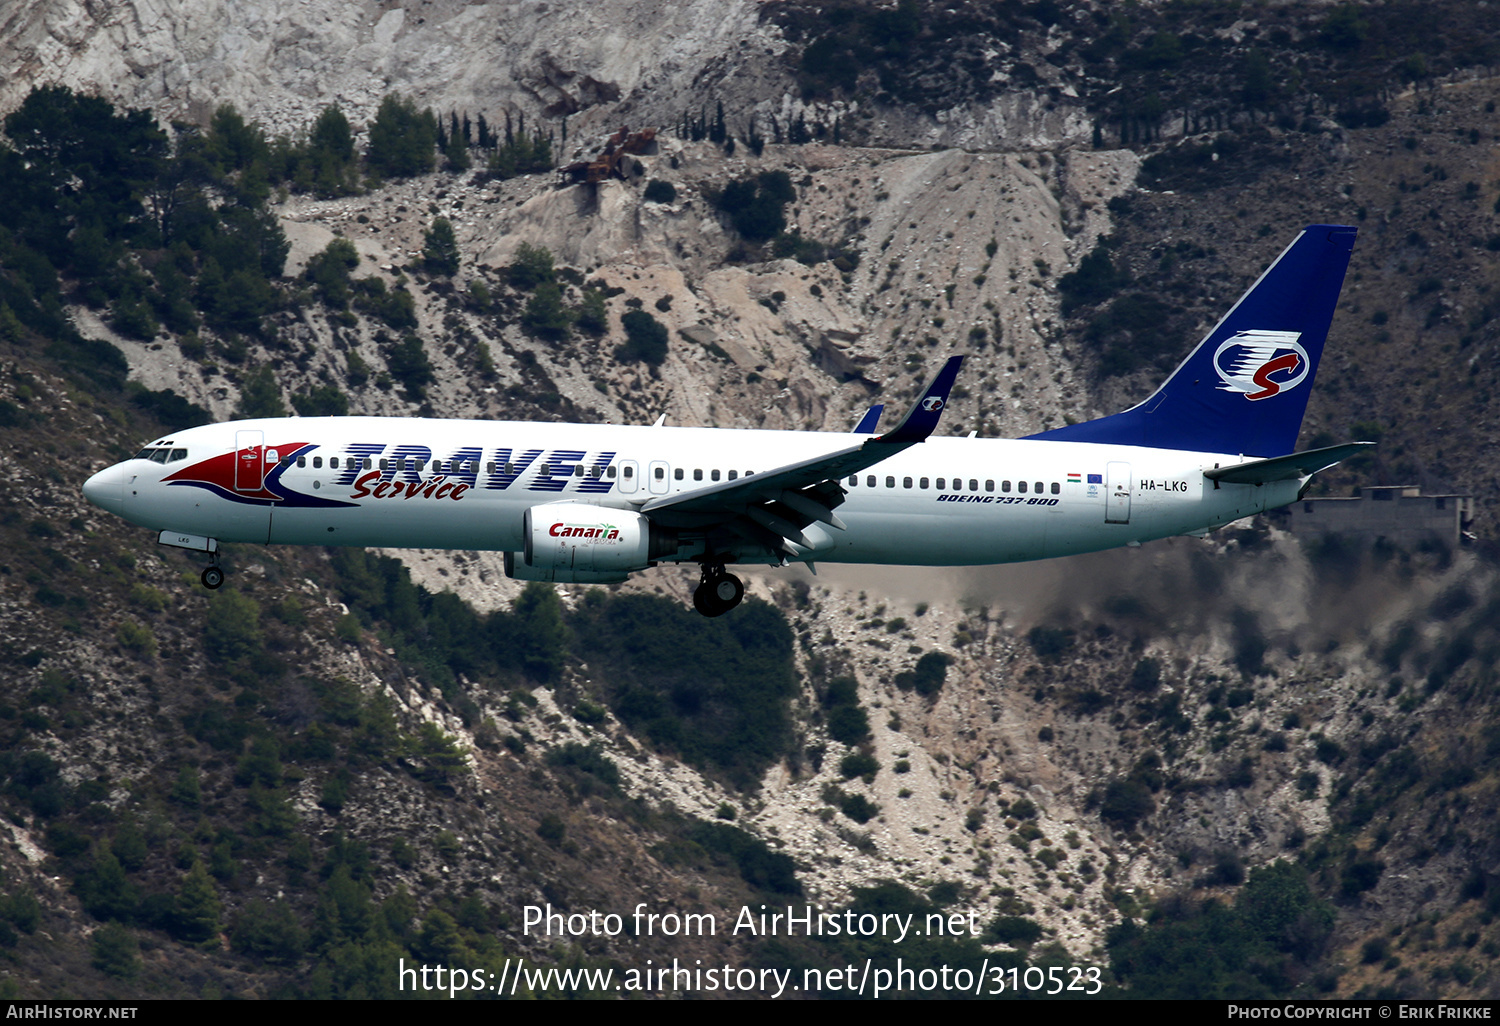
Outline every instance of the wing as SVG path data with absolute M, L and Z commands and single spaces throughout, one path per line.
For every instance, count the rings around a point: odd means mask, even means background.
M 846 448 L 746 477 L 647 501 L 639 511 L 666 527 L 720 530 L 758 544 L 781 556 L 801 556 L 788 542 L 809 550 L 817 547 L 802 531 L 816 521 L 842 531 L 844 525 L 833 512 L 846 495 L 838 479 L 862 471 L 926 439 L 936 427 L 964 357 L 951 357 L 929 383 L 894 430 Z

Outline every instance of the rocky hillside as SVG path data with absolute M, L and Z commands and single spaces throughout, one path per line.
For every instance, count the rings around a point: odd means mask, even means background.
M 652 957 L 834 966 L 862 950 L 746 938 L 542 938 L 525 930 L 524 907 L 706 912 L 729 924 L 743 904 L 799 902 L 971 913 L 983 936 L 921 957 L 1105 966 L 1105 980 L 1146 994 L 1490 994 L 1495 935 L 1491 736 L 1495 578 L 1487 542 L 1459 554 L 1302 547 L 1266 525 L 1052 564 L 946 573 L 851 569 L 756 573 L 744 616 L 708 624 L 683 611 L 690 575 L 660 569 L 615 590 L 519 587 L 492 553 L 231 551 L 234 587 L 209 597 L 187 560 L 82 503 L 78 481 L 171 426 L 276 410 L 809 429 L 845 428 L 873 401 L 901 405 L 949 353 L 972 353 L 942 430 L 1013 436 L 1112 411 L 1143 396 L 1306 222 L 1346 221 L 1362 231 L 1303 441 L 1379 437 L 1379 455 L 1321 478 L 1319 488 L 1409 481 L 1497 498 L 1492 415 L 1497 185 L 1486 13 L 1465 4 L 1417 20 L 1418 5 L 924 5 L 373 5 L 314 3 L 14 4 L 0 19 L 0 112 L 25 111 L 30 84 L 63 85 L 184 123 L 168 139 L 134 122 L 134 147 L 159 162 L 103 214 L 61 189 L 55 231 L 7 213 L 0 257 L 4 460 L 40 483 L 6 506 L 4 799 L 14 845 L 0 856 L 0 933 L 11 995 L 389 995 L 397 958 L 499 968 L 510 957 L 623 971 Z M 656 142 L 597 186 L 506 168 L 499 139 L 399 172 L 373 154 L 382 99 L 395 92 L 442 114 L 548 138 L 564 160 L 595 154 L 618 124 L 660 127 Z M 328 187 L 295 171 L 327 105 L 346 112 L 366 158 Z M 1184 980 L 1154 970 L 1231 908 L 1245 956 Z M 172 233 L 166 197 L 200 196 L 212 228 Z M 0 168 L 21 198 L 38 188 L 39 149 Z M 41 120 L 6 123 L 10 146 L 46 137 Z M 266 257 L 236 269 L 247 239 Z M 1284 919 L 1255 918 L 1272 893 Z

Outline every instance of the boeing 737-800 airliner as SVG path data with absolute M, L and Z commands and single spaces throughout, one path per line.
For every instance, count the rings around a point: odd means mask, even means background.
M 362 417 L 250 420 L 177 431 L 90 478 L 83 490 L 91 502 L 160 533 L 160 543 L 208 553 L 205 586 L 221 585 L 220 542 L 502 550 L 508 574 L 522 580 L 606 583 L 663 563 L 695 562 L 703 569 L 694 604 L 704 615 L 717 616 L 739 604 L 744 586 L 726 565 L 834 562 L 915 565 L 974 565 L 1040 559 L 1204 531 L 1295 500 L 1311 476 L 1369 443 L 1292 452 L 1355 239 L 1354 228 L 1318 225 L 1306 228 L 1153 395 L 1129 411 L 1015 440 L 932 436 L 963 358 L 951 357 L 892 431 L 874 434 L 875 410 L 850 434 Z

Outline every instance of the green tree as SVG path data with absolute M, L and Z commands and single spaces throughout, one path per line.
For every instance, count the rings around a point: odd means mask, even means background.
M 429 173 L 433 169 L 438 132 L 436 119 L 431 111 L 418 111 L 413 102 L 393 94 L 385 97 L 370 128 L 366 159 L 371 171 L 383 177 L 400 178 Z
M 521 320 L 523 328 L 532 334 L 542 338 L 557 341 L 568 338 L 571 321 L 571 312 L 563 305 L 561 289 L 551 282 L 538 285 L 526 305 Z
M 291 402 L 298 415 L 304 417 L 343 416 L 348 415 L 349 403 L 347 395 L 335 385 L 312 386 L 306 393 L 292 394 Z
M 279 386 L 269 365 L 262 365 L 246 377 L 241 386 L 241 395 L 235 410 L 235 417 L 245 419 L 285 417 L 286 413 Z
M 337 309 L 346 309 L 351 295 L 351 283 L 350 272 L 359 264 L 359 256 L 352 242 L 343 238 L 335 238 L 319 253 L 310 258 L 304 272 L 304 278 L 313 284 L 324 302 Z
M 322 197 L 330 198 L 354 192 L 355 149 L 352 132 L 348 120 L 336 105 L 324 109 L 315 121 L 309 136 L 306 153 L 298 170 L 298 187 L 312 190 Z
M 444 152 L 445 168 L 455 173 L 462 173 L 471 167 L 471 160 L 466 142 L 460 133 L 455 132 L 450 134 Z
M 139 893 L 129 881 L 124 869 L 112 851 L 108 842 L 100 842 L 90 869 L 80 875 L 76 887 L 81 902 L 86 910 L 97 919 L 129 922 L 134 918 L 140 899 Z
M 286 902 L 281 900 L 271 903 L 255 900 L 248 903 L 236 920 L 230 934 L 231 945 L 235 951 L 264 961 L 271 964 L 287 966 L 296 964 L 305 950 L 308 942 L 307 934 Z
M 515 602 L 512 611 L 515 629 L 514 637 L 522 667 L 529 676 L 541 682 L 550 682 L 560 676 L 567 654 L 568 634 L 561 603 L 554 589 L 547 585 L 534 582 L 527 585 Z
M 263 643 L 259 622 L 260 607 L 254 600 L 236 591 L 226 589 L 215 593 L 210 601 L 206 620 L 205 649 L 210 659 L 219 662 L 228 662 L 258 653 Z
M 514 260 L 507 269 L 507 279 L 512 286 L 523 291 L 529 291 L 544 283 L 555 283 L 556 279 L 552 253 L 544 247 L 535 247 L 523 241 L 517 249 Z
M 631 310 L 624 314 L 621 322 L 627 337 L 626 342 L 615 350 L 616 358 L 622 362 L 643 362 L 654 368 L 664 362 L 668 354 L 668 333 L 666 328 L 650 314 L 640 310 Z
M 138 975 L 141 967 L 138 952 L 138 945 L 132 933 L 123 926 L 112 922 L 95 931 L 91 943 L 92 966 L 107 974 L 122 979 L 132 979 Z
M 220 930 L 222 907 L 215 887 L 202 862 L 198 860 L 187 874 L 175 899 L 173 913 L 173 933 L 178 939 L 197 944 L 206 944 L 213 941 Z
M 397 341 L 386 345 L 384 352 L 387 366 L 393 378 L 402 383 L 411 397 L 415 400 L 425 394 L 425 388 L 436 380 L 434 368 L 423 347 L 420 339 L 415 334 L 405 334 Z
M 573 314 L 574 322 L 580 329 L 592 335 L 598 336 L 604 334 L 608 329 L 608 316 L 604 295 L 596 289 L 585 289 L 582 295 L 582 301 Z
M 455 233 L 451 224 L 447 219 L 439 217 L 434 219 L 429 230 L 424 235 L 423 259 L 428 271 L 449 277 L 458 271 L 460 263 L 460 255 Z

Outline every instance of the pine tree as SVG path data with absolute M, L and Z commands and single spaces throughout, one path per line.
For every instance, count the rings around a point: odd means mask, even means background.
M 185 878 L 177 896 L 174 909 L 174 933 L 178 938 L 192 943 L 203 944 L 211 942 L 220 931 L 222 909 L 214 885 L 201 861 L 195 863 Z
M 425 267 L 436 274 L 450 276 L 458 271 L 460 264 L 460 254 L 452 225 L 447 219 L 439 217 L 433 220 L 430 230 L 425 234 L 423 256 Z

